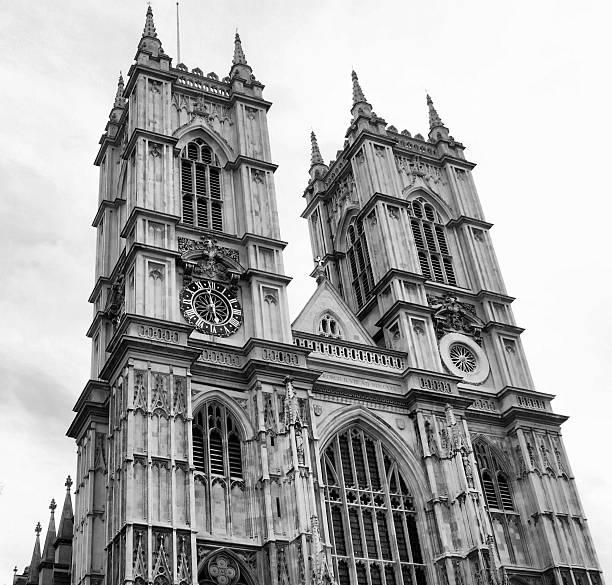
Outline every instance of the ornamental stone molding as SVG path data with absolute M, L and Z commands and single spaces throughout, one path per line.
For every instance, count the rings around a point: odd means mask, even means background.
M 427 299 L 430 306 L 434 311 L 432 316 L 438 340 L 448 333 L 454 332 L 463 334 L 472 338 L 477 344 L 482 345 L 481 333 L 485 323 L 476 315 L 474 305 L 467 303 L 459 302 L 456 295 L 451 292 L 447 292 L 443 296 L 439 297 L 431 295 L 427 295 Z

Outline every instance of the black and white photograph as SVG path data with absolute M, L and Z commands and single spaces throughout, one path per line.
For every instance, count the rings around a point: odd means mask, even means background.
M 15 0 L 1 4 L 0 242 L 0 399 L 0 585 L 604 585 L 612 567 L 612 295 L 610 161 L 612 84 L 610 75 L 612 5 L 602 1 L 542 0 L 538 2 L 366 0 L 178 0 Z

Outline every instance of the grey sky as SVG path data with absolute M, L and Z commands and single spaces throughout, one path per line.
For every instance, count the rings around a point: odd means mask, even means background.
M 609 216 L 612 209 L 609 184 L 610 88 L 609 3 L 603 1 L 427 2 L 411 0 L 281 2 L 269 0 L 221 2 L 182 0 L 181 57 L 188 67 L 228 74 L 235 28 L 239 28 L 247 59 L 266 88 L 263 95 L 274 103 L 269 116 L 282 234 L 289 244 L 285 256 L 286 272 L 295 278 L 289 289 L 292 315 L 296 316 L 315 286 L 308 276 L 312 266 L 301 195 L 307 180 L 310 128 L 316 131 L 325 160 L 333 159 L 349 123 L 351 67 L 357 70 L 365 94 L 377 113 L 397 128 L 427 134 L 426 89 L 451 133 L 467 146 L 466 157 L 479 164 L 474 174 L 488 221 L 494 222 L 493 237 L 509 293 L 517 298 L 514 307 L 538 391 L 556 394 L 555 410 L 572 417 L 562 428 L 604 571 L 612 569 L 612 484 L 609 450 L 611 337 Z M 2 137 L 0 141 L 0 271 L 2 275 L 0 357 L 1 398 L 0 553 L 1 583 L 9 583 L 13 566 L 28 563 L 38 519 L 46 530 L 49 498 L 63 499 L 65 475 L 74 474 L 75 448 L 64 435 L 72 416 L 71 408 L 89 375 L 89 342 L 84 335 L 92 315 L 87 300 L 93 284 L 94 230 L 90 226 L 97 204 L 97 170 L 91 165 L 113 100 L 119 70 L 128 71 L 144 24 L 146 2 L 109 0 L 3 1 L 0 28 Z M 176 58 L 174 0 L 154 1 L 156 28 L 167 53 Z

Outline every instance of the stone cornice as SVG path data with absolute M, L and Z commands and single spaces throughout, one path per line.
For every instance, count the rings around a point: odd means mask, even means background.
M 238 92 L 234 90 L 231 90 L 229 100 L 231 106 L 235 106 L 236 102 L 240 102 L 246 103 L 263 108 L 267 113 L 272 105 L 272 102 L 254 96 L 250 96 L 241 92 Z M 259 84 L 263 89 L 265 86 Z
M 511 304 L 516 298 L 502 293 L 490 291 L 483 289 L 476 293 L 475 297 L 478 301 L 482 302 L 485 300 L 497 300 Z
M 163 81 L 175 81 L 179 76 L 174 69 L 167 71 L 149 67 L 140 63 L 133 63 L 128 72 L 128 81 L 124 90 L 124 96 L 128 98 L 133 89 L 140 74 L 145 74 L 148 76 L 156 78 Z
M 433 313 L 433 309 L 431 307 L 397 299 L 393 304 L 382 316 L 375 324 L 376 327 L 383 327 L 390 321 L 396 317 L 396 316 L 402 309 L 412 314 L 416 313 L 424 317 L 428 317 Z
M 97 311 L 93 318 L 91 323 L 86 333 L 86 337 L 93 338 L 94 334 L 99 328 L 100 324 L 104 319 L 108 320 L 108 316 L 102 311 Z
M 248 232 L 241 237 L 240 243 L 245 246 L 252 243 L 259 243 L 268 245 L 274 247 L 279 247 L 282 251 L 287 245 L 287 241 L 279 240 L 256 234 Z
M 292 280 L 292 278 L 288 276 L 272 272 L 270 272 L 252 268 L 248 268 L 244 274 L 242 278 L 249 281 L 254 278 L 258 278 L 264 280 L 271 280 L 285 285 L 289 284 Z
M 426 282 L 426 278 L 420 274 L 406 271 L 395 268 L 390 268 L 376 284 L 370 292 L 370 294 L 377 295 L 395 278 L 417 283 L 422 283 Z
M 463 215 L 452 219 L 447 222 L 446 227 L 453 228 L 457 228 L 463 225 L 467 225 L 479 227 L 483 229 L 488 230 L 492 228 L 494 224 L 488 222 L 484 220 L 479 219 Z
M 271 171 L 273 173 L 278 169 L 278 165 L 270 162 L 259 159 L 254 158 L 243 155 L 238 155 L 234 161 L 228 161 L 224 168 L 229 170 L 233 170 L 238 168 L 242 165 L 248 165 L 259 169 Z
M 131 212 L 123 228 L 120 233 L 120 237 L 127 238 L 136 223 L 138 216 L 142 216 L 151 218 L 158 219 L 176 224 L 180 223 L 180 217 L 178 216 L 140 207 L 134 207 Z
M 73 409 L 76 414 L 66 433 L 68 437 L 78 440 L 90 422 L 96 422 L 104 425 L 108 425 L 108 401 L 110 394 L 110 388 L 107 382 L 103 380 L 89 380 L 80 395 Z
M 128 160 L 139 138 L 143 137 L 151 139 L 157 142 L 164 143 L 169 145 L 175 147 L 178 142 L 177 138 L 163 134 L 140 128 L 134 128 L 131 136 L 121 157 Z
M 95 216 L 92 221 L 92 227 L 97 228 L 107 208 L 117 208 L 126 203 L 126 200 L 118 197 L 114 200 L 109 200 L 105 199 L 101 201 Z
M 112 284 L 112 280 L 108 277 L 100 276 L 96 281 L 88 299 L 88 303 L 94 303 L 101 290 L 105 286 L 109 286 Z
M 521 335 L 526 329 L 519 327 L 515 325 L 508 324 L 495 321 L 489 321 L 484 325 L 483 330 L 488 332 L 494 330 L 510 333 L 517 335 Z

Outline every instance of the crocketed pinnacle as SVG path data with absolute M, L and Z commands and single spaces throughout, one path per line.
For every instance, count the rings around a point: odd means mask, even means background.
M 72 539 L 73 527 L 73 512 L 70 489 L 73 483 L 69 475 L 65 481 L 66 493 L 58 528 L 57 537 L 61 539 L 69 540 Z
M 315 133 L 311 130 L 311 166 L 318 164 L 324 164 L 324 162 L 320 151 Z
M 145 26 L 143 32 L 142 37 L 147 37 L 156 38 L 157 35 L 153 19 L 153 12 L 151 6 L 149 5 L 147 10 Z
M 124 80 L 121 72 L 118 81 L 117 91 L 114 104 L 114 107 L 123 107 L 124 103 L 123 93 L 124 91 Z
M 44 545 L 42 556 L 42 561 L 54 561 L 54 543 L 56 539 L 56 534 L 54 513 L 57 505 L 54 499 L 52 499 L 49 508 L 51 511 L 49 523 Z
M 40 533 L 42 530 L 42 528 L 39 521 L 35 528 L 36 538 L 29 568 L 27 584 L 38 584 L 38 577 L 39 573 L 38 569 L 41 559 L 40 537 Z
M 366 99 L 359 83 L 358 77 L 355 71 L 353 69 L 352 73 L 353 95 L 353 105 L 356 105 L 358 103 L 364 102 L 368 103 Z
M 237 31 L 235 37 L 235 41 L 234 54 L 232 62 L 233 65 L 247 65 L 246 58 L 241 44 L 241 40 Z
M 429 125 L 431 130 L 437 127 L 442 127 L 444 125 L 435 108 L 432 100 L 429 94 L 427 94 L 427 102 L 429 110 Z

